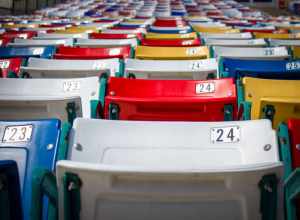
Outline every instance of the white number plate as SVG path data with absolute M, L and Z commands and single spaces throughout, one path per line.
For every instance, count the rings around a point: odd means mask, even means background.
M 0 61 L 0 68 L 3 69 L 7 69 L 9 67 L 10 63 L 10 61 Z
M 222 127 L 212 128 L 211 131 L 211 142 L 214 143 L 230 143 L 239 142 L 241 138 L 240 126 L 229 126 L 227 127 Z
M 25 125 L 21 126 L 7 126 L 5 129 L 4 134 L 2 140 L 3 143 L 11 143 L 26 142 L 30 141 L 32 134 L 33 129 L 33 125 Z
M 267 56 L 273 56 L 275 53 L 274 49 L 270 48 L 269 49 L 265 49 L 264 51 L 264 55 Z
M 193 61 L 195 62 L 191 62 L 190 66 L 191 70 L 200 70 L 206 67 L 207 65 L 207 63 L 200 61 Z
M 33 55 L 39 55 L 43 53 L 44 49 L 45 48 L 35 48 L 33 51 Z
M 79 91 L 81 86 L 80 81 L 67 81 L 63 82 L 63 91 L 66 92 L 77 92 Z
M 195 54 L 199 53 L 200 49 L 196 47 L 194 48 L 189 48 L 186 50 L 186 54 L 190 56 L 197 55 Z
M 286 70 L 296 70 L 300 69 L 300 62 L 294 61 L 296 62 L 292 62 L 286 63 Z
M 215 84 L 211 82 L 207 82 L 209 83 L 202 83 L 196 84 L 196 94 L 211 93 L 215 92 Z
M 97 63 L 94 63 L 93 65 L 93 69 L 96 70 L 100 70 L 105 69 L 106 65 L 105 63 L 101 62 Z
M 110 56 L 114 56 L 120 54 L 121 52 L 122 51 L 118 48 L 114 48 L 109 50 L 109 54 Z

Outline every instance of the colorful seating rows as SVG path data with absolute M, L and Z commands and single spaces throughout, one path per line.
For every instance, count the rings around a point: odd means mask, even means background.
M 296 220 L 300 215 L 299 191 L 300 187 L 300 160 L 298 139 L 300 139 L 300 59 L 300 20 L 295 17 L 273 17 L 231 0 L 147 0 L 143 1 L 107 0 L 72 1 L 38 11 L 32 15 L 0 17 L 0 70 L 0 219 L 50 219 L 110 219 L 152 219 L 253 219 L 272 220 L 279 219 Z

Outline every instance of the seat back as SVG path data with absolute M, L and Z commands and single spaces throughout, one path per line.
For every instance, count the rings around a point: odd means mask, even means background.
M 275 133 L 272 129 L 270 122 L 266 120 L 256 121 L 223 122 L 213 123 L 206 122 L 200 123 L 178 122 L 139 122 L 77 119 L 71 132 L 71 139 L 69 151 L 69 161 L 59 161 L 57 167 L 60 208 L 59 213 L 61 219 L 67 215 L 68 210 L 62 208 L 62 203 L 68 206 L 69 200 L 67 187 L 74 186 L 74 192 L 80 200 L 72 200 L 73 204 L 80 205 L 80 219 L 107 219 L 114 220 L 126 216 L 131 219 L 183 219 L 185 215 L 192 219 L 215 219 L 223 217 L 227 219 L 261 219 L 264 215 L 265 203 L 260 207 L 261 195 L 265 195 L 263 184 L 268 184 L 274 194 L 279 199 L 269 203 L 275 205 L 271 212 L 277 214 L 278 218 L 282 219 L 282 182 L 277 186 L 274 178 L 282 179 L 282 165 L 279 160 L 277 141 Z M 225 132 L 219 141 L 220 129 Z M 233 136 L 225 138 L 228 133 L 233 132 Z M 79 213 L 79 210 L 72 209 L 72 213 Z
M 296 40 L 292 39 L 270 39 L 268 40 L 271 47 L 272 46 L 276 46 L 274 47 L 281 46 L 300 46 L 300 40 L 294 39 Z
M 280 33 L 254 33 L 254 36 L 257 38 L 274 39 L 300 39 L 300 34 L 296 34 Z
M 0 160 L 0 183 L 1 187 L 0 192 L 0 210 L 1 208 L 0 218 L 4 220 L 19 220 L 23 218 L 23 213 L 22 211 L 20 187 L 18 170 L 17 165 L 15 161 L 7 160 Z
M 184 34 L 164 34 L 152 33 L 148 33 L 145 35 L 145 39 L 179 39 L 192 40 L 197 38 L 197 34 L 194 32 L 190 33 Z
M 251 33 L 220 33 L 201 33 L 201 38 L 208 39 L 229 39 L 233 40 L 238 39 L 252 39 L 252 37 Z
M 47 58 L 51 58 L 55 52 L 55 47 L 49 46 L 47 47 L 0 47 L 0 58 L 14 58 L 19 57 L 23 58 L 36 57 Z
M 235 40 L 227 39 L 209 39 L 209 38 L 205 40 L 205 44 L 207 45 L 214 46 L 219 46 L 238 47 L 262 47 L 267 46 L 267 42 L 263 39 L 233 39 Z
M 131 47 L 129 46 L 125 46 L 123 47 L 102 48 L 91 48 L 87 47 L 83 48 L 83 47 L 79 48 L 69 47 L 59 47 L 55 55 L 54 54 L 54 58 L 59 59 L 99 59 L 118 58 L 122 59 L 125 58 L 129 58 L 131 55 Z
M 24 219 L 30 219 L 31 190 L 33 173 L 35 168 L 44 168 L 50 170 L 54 170 L 55 166 L 55 162 L 57 158 L 64 159 L 67 151 L 59 151 L 58 144 L 59 146 L 59 138 L 61 134 L 62 125 L 60 121 L 56 119 L 50 119 L 48 120 L 24 121 L 0 121 L 0 136 L 2 137 L 2 141 L 0 144 L 0 160 L 12 160 L 16 162 L 18 167 L 20 187 L 22 198 L 23 209 L 24 215 Z
M 296 80 L 281 80 L 261 79 L 248 77 L 244 77 L 242 81 L 244 89 L 244 99 L 251 103 L 251 119 L 268 118 L 273 121 L 273 127 L 277 127 L 280 122 L 286 121 L 290 118 L 300 118 L 300 103 L 299 99 L 300 95 L 300 91 L 298 89 L 300 85 L 300 81 Z
M 141 41 L 141 45 L 146 46 L 160 46 L 164 47 L 168 46 L 172 47 L 179 46 L 179 47 L 186 46 L 200 46 L 201 44 L 201 42 L 199 38 L 195 38 L 197 39 L 188 40 L 182 39 L 171 39 L 173 40 L 167 39 L 142 39 Z
M 33 58 L 29 58 L 26 66 L 22 66 L 21 69 L 23 77 L 28 76 L 34 78 L 75 78 L 97 76 L 101 76 L 104 72 L 111 76 L 121 76 L 123 69 L 122 63 L 117 58 L 96 60 L 69 60 L 51 59 Z
M 71 38 L 75 39 L 84 38 L 88 38 L 89 36 L 89 34 L 87 33 L 39 33 L 36 38 L 35 36 L 33 39 L 60 39 Z
M 21 63 L 22 63 L 22 59 L 20 58 L 13 58 L 9 59 L 0 59 L 0 67 L 1 71 L 0 78 L 3 77 L 3 78 L 10 77 L 17 77 L 19 75 Z
M 216 46 L 214 47 L 213 48 L 213 56 L 216 57 L 242 58 L 243 59 L 258 59 L 267 60 L 274 59 L 281 60 L 289 58 L 290 56 L 286 47 L 270 47 L 266 48 L 236 47 L 232 47 Z
M 8 46 L 21 47 L 32 46 L 30 47 L 52 46 L 72 46 L 73 44 L 73 40 L 72 38 L 60 39 L 18 39 L 18 38 L 14 40 L 14 42 L 8 44 Z
M 155 47 L 143 46 L 139 46 L 136 48 L 135 57 L 138 59 L 162 60 L 184 60 L 199 59 L 205 59 L 209 58 L 209 50 L 206 46 L 192 47 Z
M 97 77 L 91 77 L 93 78 L 59 79 L 0 79 L 0 119 L 5 120 L 39 119 L 44 118 L 57 118 L 63 121 L 68 121 L 71 123 L 76 116 L 80 118 L 83 114 L 85 118 L 91 116 L 90 104 L 89 101 L 93 98 L 98 99 L 98 88 L 99 81 Z
M 216 59 L 190 60 L 147 60 L 129 59 L 125 59 L 125 76 L 128 77 L 140 78 L 159 79 L 193 79 L 202 80 L 210 78 L 218 78 L 218 64 Z
M 202 81 L 190 80 L 158 80 L 128 79 L 111 77 L 108 82 L 107 96 L 105 98 L 105 118 L 110 119 L 133 120 L 155 120 L 190 121 L 216 121 L 233 120 L 236 116 L 236 93 L 234 83 L 232 79 L 226 79 Z
M 136 38 L 133 38 L 129 39 L 78 39 L 75 45 L 81 47 L 115 47 L 130 46 L 135 48 L 136 47 L 138 43 Z
M 290 79 L 300 79 L 300 60 L 250 60 L 231 58 L 222 58 L 220 62 L 220 75 L 223 77 L 229 77 L 240 78 L 246 76 L 262 78 Z

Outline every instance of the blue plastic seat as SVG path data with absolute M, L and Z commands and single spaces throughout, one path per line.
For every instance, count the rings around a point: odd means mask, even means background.
M 237 79 L 245 76 L 261 78 L 272 79 L 300 79 L 300 60 L 251 60 L 228 58 L 222 58 L 220 61 L 220 77 L 232 77 Z
M 9 160 L 0 160 L 0 219 L 3 220 L 22 220 L 22 210 L 20 194 L 20 187 L 18 171 L 17 164 L 15 161 Z
M 56 161 L 58 159 L 62 159 L 66 153 L 66 149 L 60 142 L 60 137 L 63 137 L 68 129 L 68 125 L 62 125 L 60 121 L 56 119 L 46 119 L 48 120 L 25 121 L 0 121 L 0 136 L 3 137 L 0 143 L 0 160 L 12 160 L 16 162 L 18 167 L 23 211 L 25 220 L 30 220 L 30 210 L 32 186 L 32 180 L 35 169 L 40 168 L 48 170 L 54 170 Z M 59 149 L 60 144 L 61 148 Z
M 18 57 L 27 58 L 32 57 L 47 58 L 51 58 L 55 52 L 56 48 L 53 46 L 49 46 L 45 47 L 0 47 L 0 58 L 11 58 Z

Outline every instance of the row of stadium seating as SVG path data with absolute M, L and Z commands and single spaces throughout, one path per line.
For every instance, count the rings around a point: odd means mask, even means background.
M 74 1 L 37 11 L 32 15 L 0 17 L 0 70 L 0 220 L 30 219 L 34 220 L 105 219 L 109 220 L 130 219 L 214 220 L 218 219 L 273 220 L 278 219 L 295 220 L 300 217 L 300 203 L 298 199 L 300 191 L 300 59 L 300 19 L 291 17 L 272 17 L 231 0 L 148 0 L 142 1 L 91 0 L 87 1 Z

